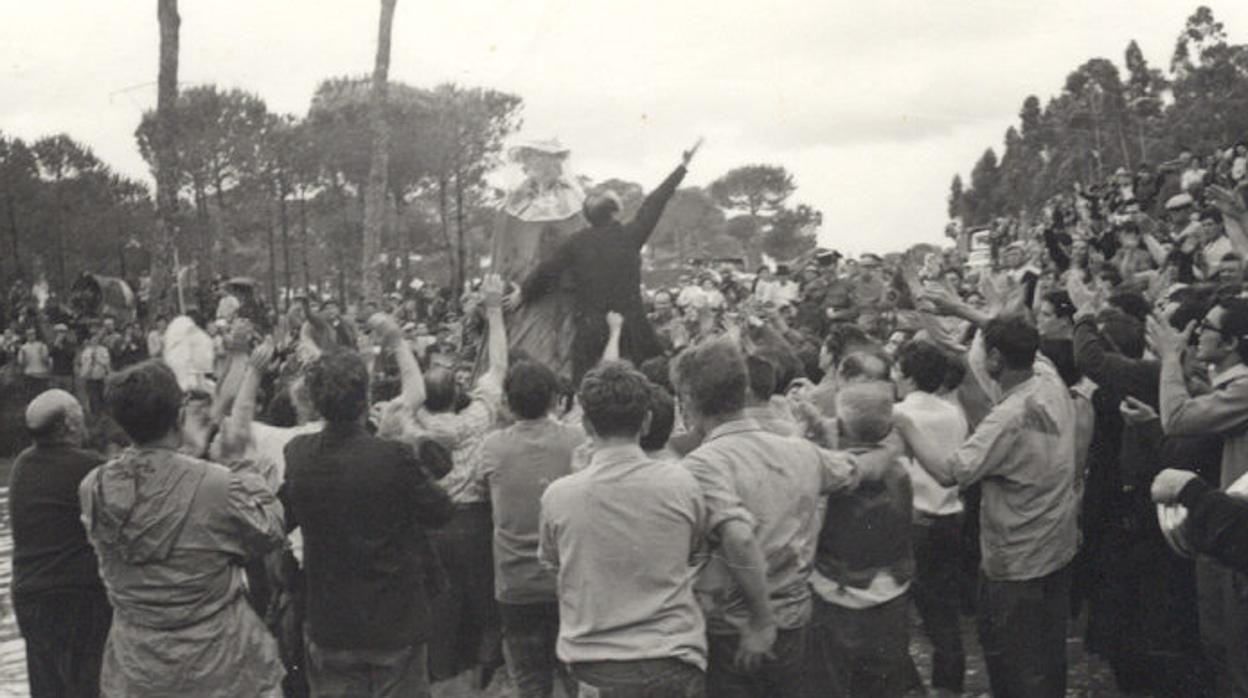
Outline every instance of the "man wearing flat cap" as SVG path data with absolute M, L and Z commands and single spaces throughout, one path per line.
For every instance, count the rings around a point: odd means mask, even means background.
M 32 697 L 97 696 L 101 659 L 113 615 L 98 573 L 98 562 L 84 531 L 78 494 L 79 482 L 103 460 L 80 449 L 86 429 L 83 409 L 74 396 L 58 388 L 40 393 L 27 407 L 24 421 L 35 443 L 19 455 L 11 471 L 9 497 L 13 542 L 12 598 L 18 624 L 26 645 L 27 670 Z

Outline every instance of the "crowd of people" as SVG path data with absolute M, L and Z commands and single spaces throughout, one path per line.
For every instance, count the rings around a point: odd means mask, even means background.
M 258 321 L 225 295 L 210 321 L 195 315 L 121 327 L 105 318 L 81 339 L 36 313 L 26 328 L 5 334 L 4 358 L 36 394 L 23 415 L 33 442 L 12 470 L 13 596 L 34 695 L 185 696 L 422 696 L 442 680 L 485 687 L 504 665 L 519 696 L 901 696 L 914 689 L 958 696 L 967 686 L 963 616 L 973 613 L 994 696 L 1065 696 L 1067 638 L 1081 617 L 1088 651 L 1106 658 L 1122 691 L 1167 696 L 1248 695 L 1248 528 L 1248 309 L 1242 260 L 1248 257 L 1244 202 L 1242 152 L 1208 166 L 1184 165 L 1148 187 L 1124 174 L 1106 191 L 1081 191 L 1017 239 L 1001 238 L 988 265 L 970 265 L 964 248 L 913 256 L 821 252 L 772 268 L 691 267 L 674 287 L 645 288 L 643 312 L 613 307 L 576 325 L 602 335 L 592 363 L 568 375 L 509 347 L 510 321 L 532 290 L 490 274 L 466 290 L 457 313 L 435 292 L 353 305 L 303 299 L 282 316 Z M 921 677 L 910 654 L 912 607 L 934 650 L 931 675 Z M 626 338 L 644 328 L 646 353 Z

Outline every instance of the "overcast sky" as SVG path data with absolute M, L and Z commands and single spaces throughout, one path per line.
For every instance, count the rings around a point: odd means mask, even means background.
M 955 2 L 806 0 L 678 0 L 619 2 L 556 0 L 398 0 L 393 37 L 391 79 L 425 87 L 448 81 L 513 91 L 524 98 L 525 136 L 558 137 L 573 149 L 577 170 L 598 180 L 619 176 L 653 187 L 699 134 L 708 139 L 686 182 L 703 185 L 734 166 L 751 163 L 782 164 L 795 174 L 800 189 L 794 198 L 824 211 L 820 243 L 850 252 L 899 250 L 915 242 L 941 240 L 950 177 L 967 172 L 986 146 L 998 146 L 1027 94 L 1047 97 L 1060 89 L 1067 73 L 1088 58 L 1104 55 L 1120 65 L 1126 44 L 1135 37 L 1151 64 L 1164 68 L 1185 19 L 1198 4 L 1172 0 L 962 0 Z M 0 25 L 0 131 L 30 139 L 62 131 L 91 146 L 108 164 L 129 175 L 149 177 L 132 139 L 143 110 L 155 104 L 158 37 L 155 0 L 7 0 Z M 211 83 L 256 92 L 276 111 L 304 114 L 316 83 L 327 76 L 368 73 L 372 65 L 379 2 L 363 0 L 182 0 L 180 81 L 184 85 Z M 1248 2 L 1220 0 L 1208 3 L 1236 42 L 1248 41 Z

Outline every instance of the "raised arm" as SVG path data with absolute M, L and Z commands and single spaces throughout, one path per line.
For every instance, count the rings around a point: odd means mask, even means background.
M 602 358 L 602 362 L 617 361 L 620 359 L 620 344 L 624 319 L 622 315 L 616 312 L 612 311 L 606 314 L 606 320 L 609 330 L 609 334 Z
M 1124 395 L 1130 395 L 1146 403 L 1154 404 L 1158 394 L 1159 366 L 1154 362 L 1128 357 L 1112 350 L 1097 328 L 1093 314 L 1081 312 L 1076 318 L 1073 335 L 1074 357 L 1078 369 L 1096 383 Z
M 482 287 L 488 330 L 487 348 L 488 352 L 488 370 L 480 380 L 496 382 L 500 389 L 508 368 L 508 347 L 506 330 L 502 307 L 504 285 L 500 275 L 490 274 L 483 279 Z
M 1208 190 L 1209 200 L 1223 213 L 1223 224 L 1228 238 L 1237 253 L 1243 256 L 1248 254 L 1248 234 L 1245 229 L 1245 222 L 1248 218 L 1248 210 L 1238 192 L 1218 186 L 1211 186 Z
M 392 316 L 382 313 L 376 313 L 369 319 L 368 325 L 374 336 L 382 347 L 393 352 L 400 371 L 401 389 L 401 397 L 405 406 L 413 412 L 423 405 L 426 395 L 423 375 L 411 349 L 396 321 Z
M 702 142 L 700 138 L 696 144 L 682 154 L 682 163 L 655 189 L 646 196 L 633 219 L 627 227 L 638 249 L 645 245 L 657 224 L 668 202 L 687 173 L 687 167 L 701 146 Z
M 256 397 L 260 383 L 272 360 L 274 349 L 271 339 L 256 347 L 252 352 L 245 366 L 243 375 L 230 417 L 236 429 L 245 432 L 250 431 L 256 410 Z

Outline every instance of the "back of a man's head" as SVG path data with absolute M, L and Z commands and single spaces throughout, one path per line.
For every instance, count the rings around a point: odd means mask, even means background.
M 651 420 L 650 425 L 646 432 L 641 438 L 641 448 L 648 452 L 659 451 L 665 447 L 674 429 L 675 423 L 675 405 L 674 400 L 669 392 L 661 386 L 651 384 L 650 408 Z
M 932 341 L 921 339 L 916 339 L 908 342 L 899 349 L 896 358 L 897 366 L 901 376 L 911 381 L 917 390 L 928 393 L 937 393 L 943 384 L 948 368 L 948 360 L 944 351 Z
M 743 354 L 735 344 L 722 338 L 704 342 L 687 349 L 678 357 L 673 367 L 672 379 L 679 394 L 688 404 L 689 409 L 704 417 L 723 417 L 739 412 L 744 408 L 748 386 L 748 371 Z
M 554 372 L 542 363 L 529 360 L 522 360 L 510 366 L 504 382 L 504 391 L 508 407 L 518 419 L 527 420 L 539 419 L 547 415 L 553 405 L 559 389 L 558 379 Z
M 452 410 L 455 406 L 458 391 L 454 371 L 440 366 L 429 368 L 424 377 L 426 392 L 425 407 L 431 412 L 444 412 Z
M 358 421 L 368 411 L 368 391 L 369 379 L 367 369 L 362 358 L 353 352 L 341 351 L 332 351 L 318 357 L 306 370 L 305 380 L 315 410 L 329 423 L 346 423 Z
M 583 410 L 586 423 L 598 438 L 640 438 L 646 415 L 650 412 L 652 397 L 652 384 L 640 373 L 624 362 L 612 361 L 603 363 L 584 375 L 578 393 L 578 398 Z
M 659 355 L 646 360 L 639 366 L 639 370 L 653 383 L 666 389 L 670 392 L 673 390 L 670 380 L 670 364 L 667 356 Z
M 854 351 L 845 356 L 838 367 L 838 379 L 843 383 L 862 381 L 888 381 L 891 369 L 891 364 L 888 358 L 880 352 L 872 351 Z
M 1026 370 L 1032 368 L 1039 345 L 1039 334 L 1034 325 L 1021 315 L 1007 315 L 993 318 L 983 327 L 985 350 L 995 350 L 1000 353 L 1006 368 L 1013 370 Z
M 892 429 L 893 390 L 890 383 L 878 381 L 865 381 L 842 387 L 837 393 L 837 416 L 844 435 L 851 444 L 875 444 L 886 438 Z
M 33 440 L 40 446 L 80 445 L 85 430 L 83 412 L 80 404 L 72 394 L 60 389 L 53 389 L 42 392 L 31 401 L 27 407 L 25 415 L 26 426 Z
M 750 398 L 756 402 L 767 402 L 775 391 L 778 378 L 776 366 L 765 357 L 755 354 L 750 354 L 746 359 L 749 382 Z
M 833 366 L 837 365 L 848 353 L 872 346 L 875 342 L 870 337 L 862 328 L 855 324 L 842 322 L 833 324 L 829 329 L 824 342 L 824 349 L 833 362 Z

